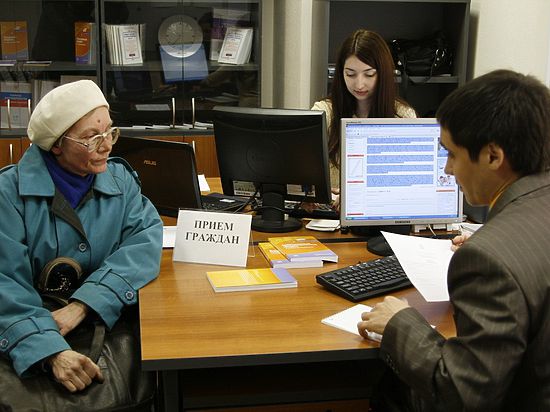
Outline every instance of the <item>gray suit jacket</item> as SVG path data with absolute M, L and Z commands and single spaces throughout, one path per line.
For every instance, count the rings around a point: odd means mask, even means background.
M 502 195 L 489 213 L 488 222 L 469 239 L 453 256 L 448 271 L 448 286 L 458 337 L 446 340 L 426 322 L 416 310 L 409 308 L 401 311 L 392 318 L 385 329 L 380 352 L 382 358 L 398 376 L 425 400 L 446 411 L 550 411 L 550 172 L 524 177 L 512 184 Z

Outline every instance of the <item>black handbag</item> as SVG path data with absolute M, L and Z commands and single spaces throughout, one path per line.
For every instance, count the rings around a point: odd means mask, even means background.
M 452 74 L 453 56 L 448 40 L 442 31 L 438 31 L 433 34 L 424 38 L 415 40 L 396 39 L 391 42 L 391 48 L 396 70 L 399 70 L 402 76 L 421 76 L 426 77 L 425 82 L 432 76 L 447 74 Z
M 72 393 L 46 373 L 38 373 L 31 377 L 21 379 L 14 371 L 10 360 L 0 357 L 0 412 L 11 412 L 38 411 L 43 412 L 74 411 L 83 412 L 94 411 L 151 411 L 156 398 L 156 374 L 140 371 L 139 320 L 137 306 L 124 309 L 122 315 L 110 331 L 105 332 L 105 326 L 100 320 L 91 318 L 85 320 L 65 337 L 72 349 L 89 357 L 100 367 L 104 380 L 102 384 L 94 382 L 82 391 Z M 66 294 L 81 278 L 80 266 L 74 260 L 60 257 L 57 262 L 45 267 L 40 278 L 38 287 L 42 294 L 45 306 L 51 309 L 62 306 L 66 299 Z

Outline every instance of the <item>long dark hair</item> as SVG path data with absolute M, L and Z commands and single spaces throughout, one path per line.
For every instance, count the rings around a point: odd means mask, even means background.
M 396 100 L 403 101 L 398 98 L 396 84 L 394 78 L 394 64 L 390 49 L 382 37 L 375 32 L 364 29 L 360 29 L 351 34 L 341 45 L 335 67 L 335 73 L 330 95 L 332 106 L 332 117 L 330 123 L 328 145 L 330 162 L 335 165 L 339 165 L 340 127 L 340 119 L 347 117 L 353 117 L 356 111 L 357 100 L 347 89 L 343 74 L 345 62 L 350 56 L 356 56 L 359 60 L 377 70 L 377 83 L 370 110 L 369 117 L 376 117 L 387 118 L 396 116 Z

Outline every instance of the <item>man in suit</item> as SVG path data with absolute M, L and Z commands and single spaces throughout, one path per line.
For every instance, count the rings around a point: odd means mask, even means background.
M 366 337 L 366 330 L 384 334 L 379 352 L 405 396 L 398 399 L 395 386 L 382 395 L 382 404 L 388 406 L 388 399 L 401 410 L 534 411 L 550 411 L 550 222 L 550 90 L 534 78 L 506 70 L 500 70 L 483 75 L 451 93 L 438 110 L 437 117 L 442 127 L 441 143 L 449 152 L 445 173 L 454 175 L 471 205 L 490 205 L 487 223 L 458 248 L 449 264 L 448 287 L 457 333 L 457 337 L 446 339 L 430 326 L 416 310 L 394 297 L 387 297 L 369 313 L 364 313 L 358 327 L 361 334 Z

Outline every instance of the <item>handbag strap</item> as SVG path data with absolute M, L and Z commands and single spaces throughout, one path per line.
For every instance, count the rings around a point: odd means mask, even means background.
M 401 80 L 400 93 L 402 98 L 407 99 L 408 89 L 410 79 L 407 73 L 406 62 L 406 57 L 404 52 L 400 49 L 399 50 L 397 54 L 398 58 L 401 62 L 402 66 L 401 75 Z
M 103 347 L 105 336 L 105 325 L 99 321 L 94 321 L 94 330 L 90 347 L 90 351 L 88 356 L 93 362 L 97 364 Z

